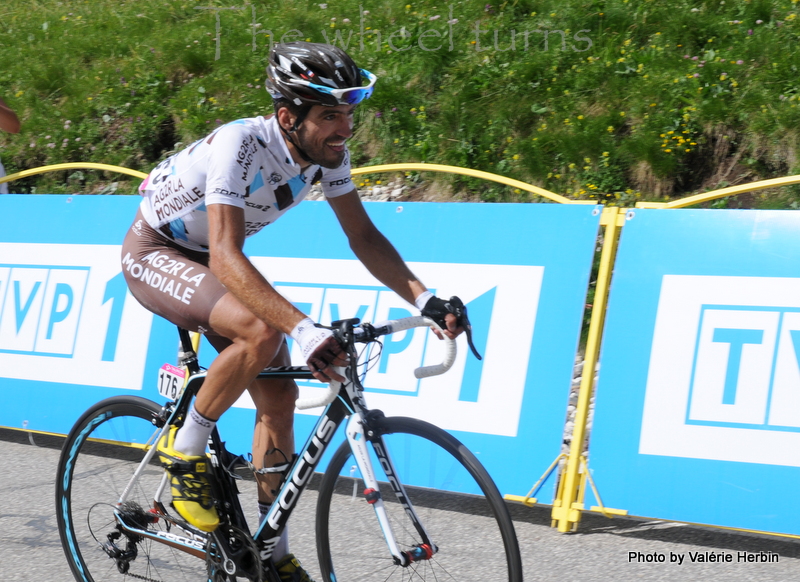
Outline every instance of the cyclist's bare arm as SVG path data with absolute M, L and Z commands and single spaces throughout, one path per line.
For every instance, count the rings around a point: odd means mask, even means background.
M 347 237 L 352 250 L 373 276 L 413 305 L 417 297 L 427 290 L 423 283 L 411 272 L 395 248 L 377 228 L 367 214 L 355 189 L 347 194 L 328 199 Z M 446 319 L 447 327 L 445 334 L 452 339 L 462 331 L 457 325 L 455 316 L 448 315 Z
M 209 267 L 214 274 L 239 301 L 257 317 L 271 327 L 288 335 L 306 316 L 276 291 L 244 255 L 243 250 L 245 228 L 244 223 L 244 211 L 240 208 L 224 204 L 212 204 L 207 207 L 209 226 L 209 246 L 210 258 Z M 340 366 L 346 364 L 346 358 L 337 344 L 332 340 L 329 347 L 324 349 L 324 363 Z M 331 370 L 321 374 L 316 370 L 311 370 L 319 381 L 327 382 L 331 378 L 340 381 L 345 379 Z
M 273 328 L 287 334 L 306 316 L 275 290 L 252 264 L 243 252 L 245 227 L 243 209 L 225 204 L 212 204 L 207 207 L 209 226 L 209 246 L 210 258 L 209 267 L 214 274 L 236 298 L 260 319 Z

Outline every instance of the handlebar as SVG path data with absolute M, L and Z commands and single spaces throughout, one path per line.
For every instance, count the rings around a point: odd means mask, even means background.
M 351 360 L 351 367 L 347 369 L 340 367 L 334 368 L 336 372 L 352 381 L 354 380 L 349 372 L 355 369 L 355 360 L 357 356 L 352 348 L 355 343 L 365 343 L 382 336 L 417 327 L 433 327 L 441 332 L 442 328 L 430 318 L 418 316 L 388 321 L 373 325 L 366 323 L 351 329 L 352 337 L 342 337 L 342 330 L 335 330 L 337 337 L 345 346 L 349 353 Z M 455 341 L 442 334 L 445 342 L 445 355 L 442 363 L 417 368 L 414 372 L 414 376 L 419 379 L 442 374 L 451 368 L 455 360 L 457 350 Z M 341 382 L 331 381 L 326 393 L 318 397 L 300 398 L 296 400 L 296 407 L 301 410 L 325 406 L 333 401 L 339 393 L 341 386 Z

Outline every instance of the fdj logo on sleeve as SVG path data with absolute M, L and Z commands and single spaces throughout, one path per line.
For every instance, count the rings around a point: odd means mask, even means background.
M 735 277 L 666 276 L 663 283 L 653 341 L 640 443 L 640 453 L 784 465 L 800 466 L 798 447 L 800 443 L 800 280 Z
M 140 389 L 152 316 L 128 296 L 127 287 L 119 269 L 119 246 L 87 245 L 0 244 L 0 251 L 4 257 L 14 256 L 20 262 L 0 264 L 0 377 L 40 381 Z

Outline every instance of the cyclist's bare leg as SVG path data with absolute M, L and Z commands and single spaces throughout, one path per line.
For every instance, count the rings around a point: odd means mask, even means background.
M 257 468 L 274 467 L 291 461 L 294 451 L 293 415 L 298 392 L 297 385 L 291 380 L 256 380 L 249 386 L 248 390 L 256 406 L 256 423 L 253 440 L 253 459 Z M 263 516 L 267 506 L 274 501 L 276 491 L 280 485 L 282 473 L 256 474 L 258 487 L 259 514 Z M 279 542 L 273 547 L 273 559 L 278 560 L 289 553 L 289 533 L 287 525 Z M 284 366 L 290 364 L 288 346 L 284 344 L 278 355 L 269 366 Z
M 260 371 L 275 359 L 284 343 L 284 337 L 282 333 L 269 327 L 248 310 L 231 294 L 227 292 L 216 304 L 212 310 L 209 321 L 215 334 L 228 339 L 231 343 L 220 352 L 209 368 L 203 386 L 196 399 L 195 407 L 198 412 L 209 419 L 218 419 L 242 395 L 244 391 L 254 380 Z
M 293 380 L 260 380 L 254 379 L 247 387 L 256 408 L 256 419 L 253 438 L 252 454 L 256 468 L 274 467 L 290 461 L 295 450 L 293 427 L 295 402 L 298 395 L 297 386 Z M 282 477 L 282 473 L 256 474 L 258 486 L 258 502 L 266 504 L 271 503 L 274 499 Z M 291 363 L 288 346 L 279 333 L 280 345 L 274 358 L 265 364 L 257 367 L 255 375 L 266 366 L 287 366 Z M 236 342 L 217 336 L 207 336 L 208 340 L 220 351 L 220 357 L 236 346 Z M 281 541 L 274 548 L 274 557 L 281 558 L 289 552 L 288 539 L 288 530 L 285 530 Z M 221 398 L 210 398 L 212 403 L 227 402 L 224 394 Z M 226 399 L 232 404 L 235 400 L 233 392 Z M 201 395 L 207 389 L 208 376 L 200 393 Z M 214 331 L 219 333 L 219 327 L 215 327 Z M 201 407 L 197 412 L 204 413 Z
M 290 366 L 290 355 L 282 333 L 275 331 L 256 318 L 229 293 L 221 298 L 212 311 L 210 322 L 215 332 L 223 337 L 208 336 L 208 340 L 221 352 L 212 364 L 195 403 L 196 411 L 214 420 L 227 410 L 247 388 L 256 407 L 256 421 L 253 440 L 253 458 L 257 468 L 271 467 L 289 460 L 294 452 L 293 417 L 298 390 L 294 380 L 254 380 L 255 376 L 266 366 Z M 259 487 L 259 501 L 270 502 L 274 499 L 273 491 L 280 483 L 280 474 L 258 475 Z
M 253 441 L 253 459 L 257 468 L 272 467 L 291 461 L 292 455 L 295 451 L 293 430 L 295 401 L 298 395 L 298 389 L 293 379 L 286 380 L 255 380 L 248 389 L 256 408 L 256 422 Z M 279 486 L 281 475 L 277 474 L 258 475 L 259 488 L 258 499 L 263 502 L 272 502 L 275 496 L 273 492 Z M 273 366 L 290 366 L 288 347 L 284 343 L 277 357 L 268 365 Z

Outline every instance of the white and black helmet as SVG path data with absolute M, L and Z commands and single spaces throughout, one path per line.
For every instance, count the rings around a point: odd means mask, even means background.
M 299 107 L 316 105 L 333 106 L 359 103 L 371 95 L 377 77 L 365 70 L 359 69 L 350 57 L 340 48 L 325 44 L 305 42 L 293 42 L 276 45 L 271 51 L 267 71 L 266 89 L 275 100 L 285 99 Z M 368 85 L 362 86 L 363 79 L 368 81 Z

